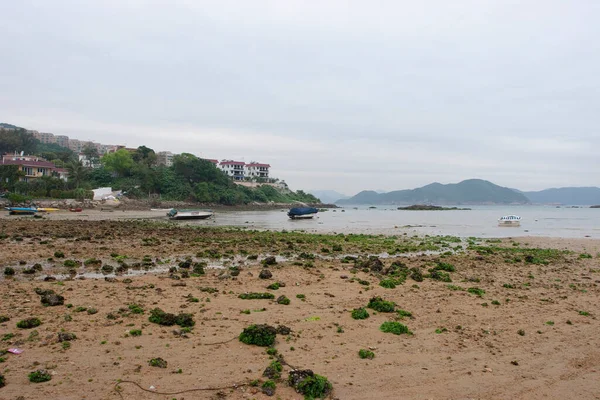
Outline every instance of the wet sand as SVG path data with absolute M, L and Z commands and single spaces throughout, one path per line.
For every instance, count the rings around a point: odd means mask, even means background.
M 0 399 L 82 399 L 270 399 L 248 383 L 256 379 L 266 380 L 262 373 L 272 360 L 263 347 L 245 345 L 236 338 L 250 324 L 284 325 L 292 329 L 291 335 L 277 335 L 275 347 L 287 363 L 273 398 L 298 399 L 304 398 L 284 382 L 292 366 L 326 376 L 333 385 L 332 399 L 520 399 L 599 398 L 600 358 L 597 315 L 600 277 L 600 241 L 592 239 L 526 238 L 498 241 L 477 241 L 473 250 L 462 252 L 455 246 L 468 247 L 468 242 L 401 236 L 395 238 L 233 231 L 139 221 L 120 221 L 117 210 L 105 222 L 99 212 L 88 215 L 89 221 L 65 221 L 53 216 L 45 220 L 0 219 L 0 266 L 15 268 L 16 276 L 0 278 L 0 314 L 11 318 L 0 325 L 1 348 L 22 348 L 22 355 L 5 354 L 0 370 L 7 383 L 0 391 Z M 395 261 L 427 273 L 439 260 L 456 266 L 449 282 L 408 279 L 391 290 L 379 285 L 386 269 Z M 172 313 L 192 313 L 196 323 L 190 333 L 182 335 L 177 326 L 161 326 L 148 321 L 150 310 L 157 307 Z M 380 296 L 414 315 L 410 318 L 368 309 L 369 319 L 352 320 L 350 310 L 365 306 L 373 296 Z M 384 271 L 354 269 L 354 262 L 343 263 L 343 256 L 387 253 L 392 249 L 398 252 L 381 259 Z M 286 306 L 273 300 L 241 300 L 238 295 L 248 292 L 267 292 L 288 297 L 292 302 Z M 44 307 L 34 288 L 50 289 L 65 297 L 64 305 Z M 204 275 L 187 277 L 178 264 L 186 259 L 211 265 Z M 407 325 L 414 335 L 395 335 L 379 331 L 384 321 L 397 321 Z M 26 375 L 40 367 L 51 372 L 52 381 L 31 384 Z M 271 254 L 281 260 L 269 268 L 274 277 L 260 280 L 261 261 Z M 222 388 L 166 395 L 146 393 L 129 381 L 119 384 L 120 392 L 114 391 L 117 380 L 132 381 L 149 390 L 170 393 L 194 389 Z M 17 321 L 37 316 L 43 323 L 34 329 L 17 329 Z M 73 332 L 77 337 L 66 350 L 58 340 L 58 332 Z M 148 360 L 159 357 L 167 361 L 167 368 L 151 367 Z M 359 359 L 359 349 L 373 349 L 375 359 Z M 123 267 L 122 275 L 102 271 L 102 266 Z M 43 270 L 30 275 L 22 272 L 39 263 Z M 286 286 L 270 291 L 266 286 L 279 280 Z M 145 314 L 130 313 L 130 304 L 140 305 Z M 468 287 L 486 291 L 481 297 L 467 291 Z M 82 266 L 64 267 L 65 260 L 73 260 Z M 43 282 L 45 276 L 58 276 L 58 281 Z M 142 330 L 141 336 L 131 336 L 130 330 Z M 437 242 L 437 251 L 423 251 Z M 231 276 L 231 267 L 237 267 L 239 275 Z

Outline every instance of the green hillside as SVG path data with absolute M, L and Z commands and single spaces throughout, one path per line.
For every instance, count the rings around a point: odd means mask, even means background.
M 508 204 L 515 203 L 522 204 L 529 203 L 527 197 L 508 188 L 502 187 L 485 180 L 471 179 L 454 184 L 447 184 L 433 183 L 416 189 L 395 191 L 379 194 L 373 191 L 363 191 L 348 199 L 338 201 L 337 204 L 440 204 L 444 205 L 451 204 Z

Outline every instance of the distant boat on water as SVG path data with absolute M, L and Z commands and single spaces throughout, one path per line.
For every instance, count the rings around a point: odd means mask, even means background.
M 520 216 L 512 215 L 508 215 L 502 217 L 498 219 L 498 225 L 501 226 L 520 226 L 521 218 Z
M 318 209 L 311 207 L 296 207 L 290 209 L 287 214 L 289 218 L 294 219 L 308 219 L 312 218 L 318 213 Z
M 174 220 L 193 219 L 206 219 L 212 216 L 213 212 L 210 210 L 182 210 L 172 209 L 166 214 L 169 218 Z

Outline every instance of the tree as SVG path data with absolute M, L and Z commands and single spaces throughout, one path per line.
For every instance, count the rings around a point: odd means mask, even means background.
M 154 150 L 145 146 L 139 146 L 133 155 L 133 159 L 137 164 L 143 164 L 148 167 L 156 166 L 158 158 Z
M 89 164 L 87 166 L 94 168 L 99 164 L 100 156 L 96 147 L 89 143 L 82 149 L 82 153 L 85 157 Z
M 18 182 L 20 177 L 26 175 L 20 170 L 18 165 L 0 165 L 0 188 L 2 189 L 11 191 L 14 190 L 14 185 Z
M 33 135 L 22 128 L 15 130 L 0 129 L 0 154 L 18 152 L 22 151 L 27 154 L 31 154 L 35 153 L 38 141 Z
M 107 154 L 103 156 L 101 161 L 105 168 L 119 177 L 124 177 L 130 175 L 131 168 L 133 167 L 134 163 L 132 156 L 126 149 L 121 149 L 115 152 Z
M 68 172 L 68 178 L 69 182 L 73 184 L 75 188 L 79 188 L 81 183 L 85 180 L 88 174 L 88 171 L 81 161 L 72 161 L 66 165 Z

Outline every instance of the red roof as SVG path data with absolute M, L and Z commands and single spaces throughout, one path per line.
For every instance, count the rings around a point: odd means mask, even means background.
M 3 160 L 1 164 L 4 165 L 21 165 L 35 167 L 39 167 L 56 168 L 56 167 L 53 163 L 46 161 L 36 161 L 14 160 Z
M 215 159 L 203 159 L 206 161 L 213 162 L 211 163 L 218 164 L 219 162 L 219 161 Z
M 255 163 L 251 163 L 246 165 L 249 167 L 270 167 L 270 165 L 268 164 Z
M 245 162 L 231 161 L 223 161 L 219 164 L 224 165 L 245 165 Z

